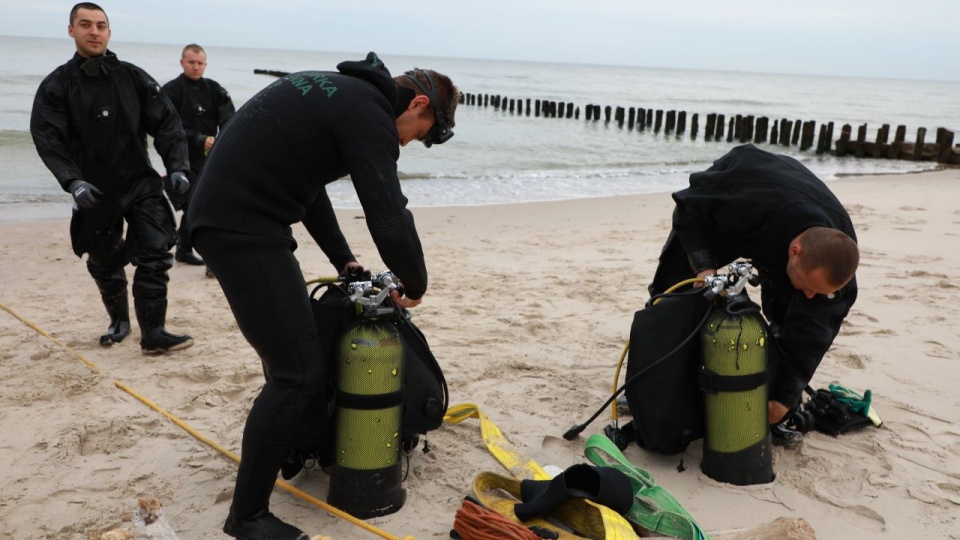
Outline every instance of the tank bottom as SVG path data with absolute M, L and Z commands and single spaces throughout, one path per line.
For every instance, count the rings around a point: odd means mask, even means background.
M 360 519 L 366 519 L 391 514 L 401 509 L 405 501 L 405 490 L 401 487 L 402 479 L 401 462 L 381 469 L 367 470 L 358 470 L 335 465 L 330 468 L 330 486 L 327 498 L 328 503 Z
M 740 451 L 729 453 L 714 451 L 710 449 L 708 440 L 704 440 L 703 457 L 700 469 L 708 476 L 715 480 L 736 485 L 747 485 L 762 484 L 771 482 L 776 478 L 772 466 L 772 455 L 771 436 L 768 432 L 764 438 L 755 444 Z

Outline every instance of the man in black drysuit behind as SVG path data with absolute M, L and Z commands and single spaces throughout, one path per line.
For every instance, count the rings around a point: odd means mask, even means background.
M 795 159 L 761 150 L 750 144 L 736 147 L 706 170 L 690 175 L 690 187 L 674 193 L 673 228 L 662 251 L 659 265 L 649 291 L 654 296 L 685 279 L 715 274 L 717 269 L 739 258 L 749 259 L 757 270 L 761 283 L 762 312 L 770 324 L 778 354 L 771 355 L 768 413 L 769 424 L 778 424 L 799 401 L 804 390 L 838 333 L 857 296 L 855 273 L 860 258 L 852 221 L 842 205 L 825 184 Z M 802 436 L 781 426 L 773 430 L 774 442 L 791 445 L 802 441 Z
M 178 77 L 166 83 L 162 89 L 178 112 L 186 134 L 189 152 L 190 172 L 189 180 L 195 183 L 201 172 L 218 133 L 236 110 L 229 94 L 218 82 L 203 76 L 207 65 L 205 50 L 198 44 L 189 44 L 183 48 L 180 61 L 183 71 Z M 188 212 L 192 190 L 180 194 L 168 188 L 168 195 L 176 210 L 182 210 L 180 225 L 177 234 L 176 261 L 201 266 L 204 262 L 193 253 Z
M 297 246 L 290 225 L 301 222 L 340 274 L 359 266 L 341 231 L 325 185 L 349 174 L 361 203 L 370 232 L 384 264 L 399 278 L 404 292 L 392 291 L 395 302 L 406 309 L 418 305 L 427 289 L 427 274 L 421 244 L 397 176 L 398 147 L 419 139 L 429 146 L 450 139 L 459 93 L 447 77 L 429 70 L 412 70 L 394 79 L 374 52 L 363 61 L 340 63 L 338 72 L 303 72 L 286 75 L 257 94 L 240 108 L 219 136 L 194 191 L 189 212 L 195 247 L 217 277 L 243 335 L 260 356 L 267 381 L 251 409 L 244 428 L 241 457 L 232 503 L 223 530 L 229 535 L 246 540 L 273 539 L 306 539 L 304 532 L 269 513 L 269 500 L 277 475 L 290 452 L 311 437 L 325 436 L 317 422 L 326 416 L 326 366 L 331 360 L 321 346 L 302 270 L 293 253 Z
M 76 201 L 70 228 L 73 251 L 79 256 L 88 253 L 87 268 L 97 285 L 110 318 L 109 330 L 100 337 L 100 345 L 108 346 L 122 341 L 130 331 L 126 268 L 128 261 L 136 267 L 132 288 L 136 312 L 141 331 L 141 349 L 144 354 L 156 354 L 183 349 L 194 344 L 190 336 L 169 334 L 165 329 L 168 275 L 173 259 L 169 252 L 175 240 L 175 218 L 164 195 L 161 177 L 150 165 L 145 135 L 154 136 L 154 146 L 162 158 L 175 191 L 183 192 L 190 188 L 186 173 L 189 169 L 186 141 L 179 117 L 153 78 L 136 66 L 119 60 L 107 47 L 110 37 L 109 21 L 104 11 L 96 4 L 85 2 L 75 5 L 70 14 L 69 35 L 74 38 L 77 51 L 72 59 L 47 75 L 37 90 L 31 117 L 31 133 L 41 159 L 66 192 L 71 193 Z M 128 225 L 124 239 L 124 219 Z

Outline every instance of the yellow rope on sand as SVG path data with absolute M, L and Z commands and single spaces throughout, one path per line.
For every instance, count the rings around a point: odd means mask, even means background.
M 282 480 L 278 479 L 276 485 L 287 491 L 320 508 L 387 540 L 415 540 L 414 536 L 399 537 L 386 532 L 363 521 L 304 492 Z M 178 418 L 168 412 L 149 399 L 137 392 L 127 385 L 118 380 L 114 379 L 114 384 L 119 388 L 170 420 L 196 439 L 236 462 L 240 462 L 240 456 L 228 450 L 200 433 Z M 98 374 L 105 376 L 102 370 L 94 363 L 72 348 L 68 346 L 7 306 L 0 302 L 0 307 L 31 328 L 81 360 L 92 370 Z M 316 536 L 311 540 L 331 540 L 325 536 Z
M 99 367 L 78 352 L 40 328 L 4 304 L 0 304 L 0 307 L 7 311 L 16 318 L 40 334 L 46 337 L 65 350 L 74 355 L 82 361 L 92 370 L 98 374 L 103 375 L 103 374 Z

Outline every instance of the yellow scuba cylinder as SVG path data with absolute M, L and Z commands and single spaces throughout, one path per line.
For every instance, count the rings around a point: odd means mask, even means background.
M 374 316 L 364 318 L 345 331 L 340 341 L 337 357 L 337 395 L 336 400 L 334 458 L 330 473 L 330 485 L 327 502 L 363 520 L 399 511 L 405 501 L 400 456 L 403 391 L 404 343 L 395 326 L 374 312 Z
M 721 307 L 713 312 L 701 331 L 701 339 L 703 363 L 700 373 L 700 387 L 705 393 L 705 436 L 701 468 L 705 474 L 718 481 L 741 485 L 749 485 L 771 482 L 775 477 L 772 467 L 771 439 L 769 433 L 767 403 L 767 349 L 773 344 L 768 341 L 767 328 L 759 313 L 760 308 L 745 295 L 738 294 L 717 300 Z

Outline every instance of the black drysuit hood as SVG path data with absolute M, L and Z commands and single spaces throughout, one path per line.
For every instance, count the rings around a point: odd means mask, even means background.
M 398 86 L 390 73 L 378 56 L 373 52 L 369 52 L 365 59 L 361 61 L 345 61 L 338 64 L 337 68 L 341 73 L 367 81 L 376 86 L 392 105 L 395 117 L 399 117 L 406 109 L 416 95 L 413 90 Z

